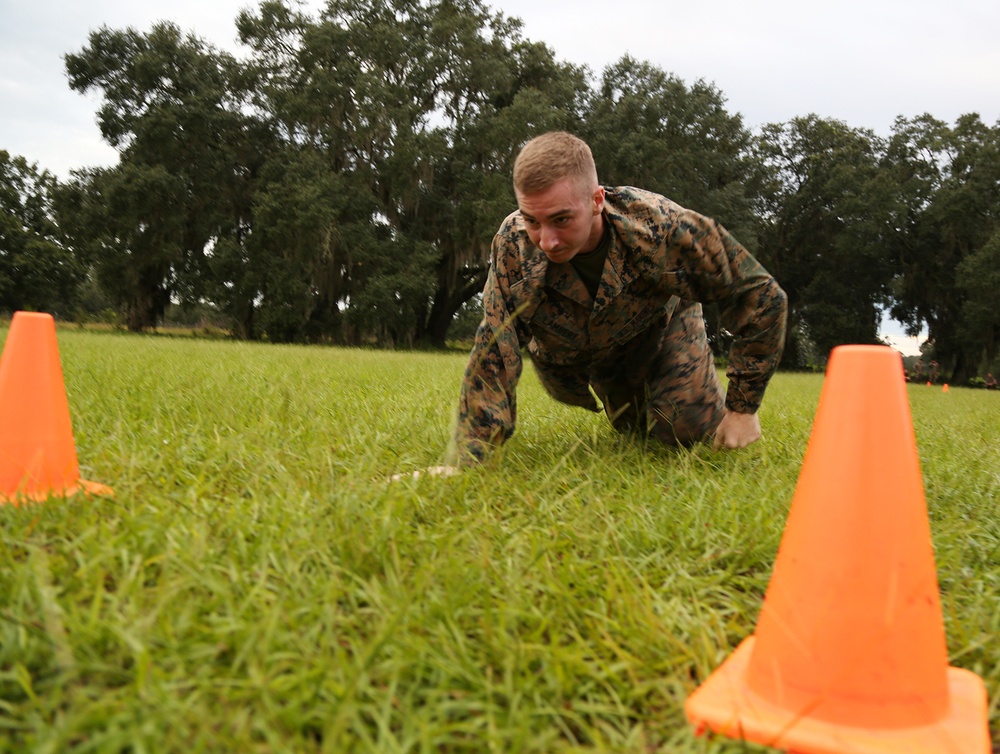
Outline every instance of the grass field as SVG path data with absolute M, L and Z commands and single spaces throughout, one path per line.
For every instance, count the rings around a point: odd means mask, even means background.
M 683 719 L 684 700 L 755 626 L 823 384 L 819 375 L 778 374 L 761 413 L 766 438 L 743 452 L 716 454 L 706 447 L 675 453 L 616 436 L 601 417 L 559 406 L 543 394 L 529 366 L 521 385 L 519 431 L 494 462 L 456 477 L 389 482 L 388 476 L 441 462 L 466 357 L 264 345 L 62 330 L 60 348 L 83 477 L 114 487 L 114 499 L 69 499 L 22 507 L 0 504 L 0 752 L 680 752 L 730 754 L 770 750 L 729 740 L 696 738 Z M 910 396 L 931 521 L 951 663 L 980 674 L 987 686 L 994 749 L 1000 728 L 1000 394 L 911 385 Z

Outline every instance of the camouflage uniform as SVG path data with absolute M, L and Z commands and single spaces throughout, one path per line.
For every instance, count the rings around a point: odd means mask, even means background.
M 558 401 L 600 412 L 595 392 L 615 429 L 648 431 L 669 444 L 691 444 L 713 433 L 727 408 L 740 413 L 755 413 L 783 350 L 787 306 L 785 294 L 768 272 L 716 222 L 650 192 L 628 187 L 606 188 L 604 219 L 613 236 L 596 297 L 592 297 L 571 263 L 552 263 L 530 241 L 519 211 L 507 217 L 493 240 L 489 276 L 484 291 L 484 318 L 479 327 L 461 390 L 453 460 L 465 464 L 483 460 L 491 448 L 511 438 L 516 422 L 516 386 L 522 370 L 521 348 L 525 346 L 544 388 Z M 736 335 L 727 372 L 729 386 L 724 399 L 705 333 L 701 302 L 719 302 L 723 326 Z

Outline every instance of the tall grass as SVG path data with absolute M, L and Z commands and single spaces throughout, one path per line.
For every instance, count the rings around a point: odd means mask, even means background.
M 0 750 L 43 752 L 689 752 L 722 754 L 766 750 L 737 742 L 696 738 L 682 718 L 685 697 L 754 629 L 817 406 L 821 376 L 778 374 L 761 412 L 766 439 L 741 452 L 670 451 L 617 436 L 601 417 L 563 407 L 546 398 L 529 367 L 521 386 L 519 432 L 493 462 L 455 477 L 389 482 L 389 476 L 441 462 L 466 358 L 460 355 L 406 354 L 60 331 L 60 348 L 83 476 L 114 487 L 114 499 L 74 498 L 21 507 L 0 505 Z M 952 663 L 973 670 L 986 680 L 995 746 L 1000 675 L 1000 494 L 1000 394 L 912 385 L 910 395 L 927 494 Z

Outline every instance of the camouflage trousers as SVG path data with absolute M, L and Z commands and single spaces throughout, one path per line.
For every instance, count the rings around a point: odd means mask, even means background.
M 590 382 L 614 428 L 621 432 L 645 432 L 670 446 L 689 446 L 713 435 L 725 412 L 725 398 L 707 339 L 702 304 L 682 300 L 668 322 L 660 324 L 637 337 L 612 358 L 591 366 Z

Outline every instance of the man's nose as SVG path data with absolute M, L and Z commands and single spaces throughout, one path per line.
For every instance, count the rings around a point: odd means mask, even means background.
M 543 225 L 540 231 L 540 242 L 539 244 L 543 251 L 548 251 L 553 249 L 558 243 L 558 235 L 553 228 Z

